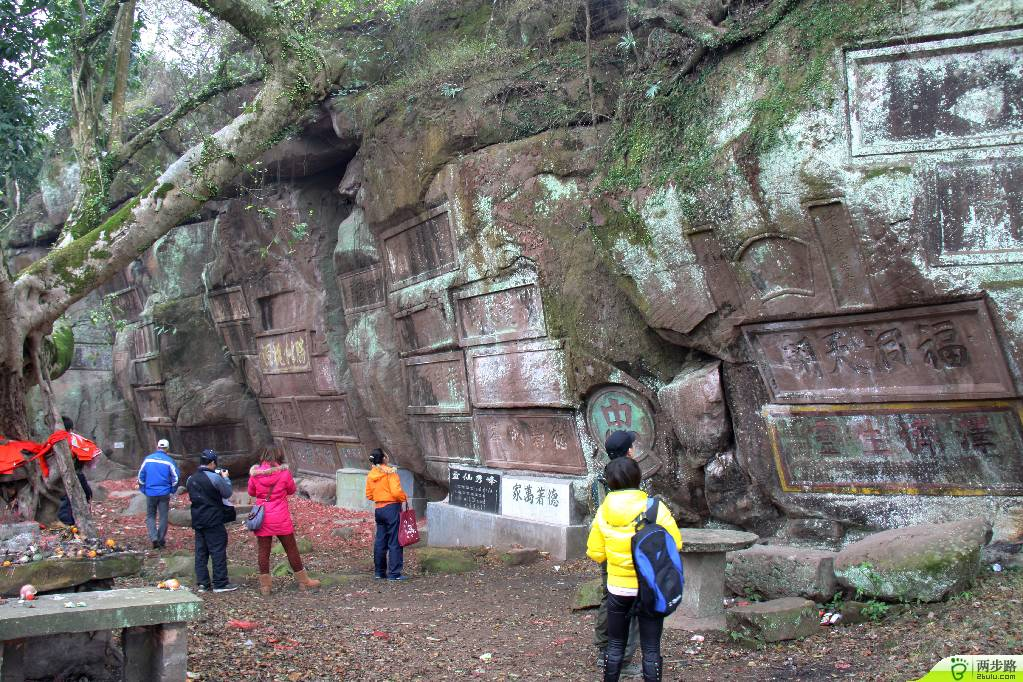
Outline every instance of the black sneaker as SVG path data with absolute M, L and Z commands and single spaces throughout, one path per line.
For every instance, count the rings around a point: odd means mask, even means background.
M 164 540 L 162 540 L 158 542 L 160 550 L 166 548 L 166 541 Z
M 374 579 L 378 580 L 382 580 L 386 579 L 386 576 L 382 575 L 374 575 Z
M 209 592 L 211 589 L 209 585 L 203 584 L 202 585 L 201 583 L 196 585 L 196 592 Z
M 216 593 L 228 592 L 237 590 L 241 586 L 231 583 L 229 583 L 221 587 L 214 587 L 212 591 Z
M 388 581 L 404 581 L 409 580 L 409 577 L 405 575 L 399 575 L 399 576 L 387 578 Z
M 152 544 L 152 549 L 158 549 L 160 548 L 160 544 L 157 540 L 153 540 L 151 544 Z

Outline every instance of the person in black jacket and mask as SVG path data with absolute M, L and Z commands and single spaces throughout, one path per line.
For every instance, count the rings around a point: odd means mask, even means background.
M 225 522 L 234 518 L 234 509 L 228 501 L 232 494 L 232 488 L 225 472 L 216 470 L 217 452 L 205 449 L 200 457 L 200 467 L 185 483 L 191 502 L 191 520 L 195 535 L 195 570 L 197 591 L 229 592 L 238 589 L 238 585 L 229 583 L 226 551 L 228 539 Z M 213 575 L 211 584 L 208 562 L 212 559 Z

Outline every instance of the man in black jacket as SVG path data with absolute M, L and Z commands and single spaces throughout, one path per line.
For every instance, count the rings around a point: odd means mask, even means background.
M 232 493 L 231 485 L 225 474 L 216 470 L 217 452 L 205 449 L 200 457 L 200 467 L 185 483 L 191 502 L 191 520 L 195 535 L 195 566 L 196 584 L 199 591 L 227 592 L 238 589 L 238 585 L 229 583 L 226 551 L 228 539 L 225 523 L 229 513 L 234 511 L 228 501 Z M 211 584 L 208 562 L 212 558 L 213 579 Z

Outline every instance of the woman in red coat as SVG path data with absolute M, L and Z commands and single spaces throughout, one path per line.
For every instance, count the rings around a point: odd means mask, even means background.
M 279 539 L 287 555 L 289 563 L 301 590 L 319 587 L 319 581 L 310 578 L 304 569 L 297 545 L 287 497 L 296 492 L 296 484 L 284 460 L 283 450 L 269 446 L 262 451 L 259 464 L 251 468 L 249 473 L 248 492 L 254 504 L 264 504 L 264 517 L 262 525 L 255 533 L 258 545 L 258 559 L 260 592 L 264 596 L 270 596 L 272 583 L 269 564 L 272 541 L 274 536 Z

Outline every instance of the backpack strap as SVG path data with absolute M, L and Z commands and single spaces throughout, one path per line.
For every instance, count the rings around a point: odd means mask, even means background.
M 647 524 L 656 523 L 658 498 L 654 497 L 648 497 L 646 509 L 637 516 L 634 521 L 638 530 Z

